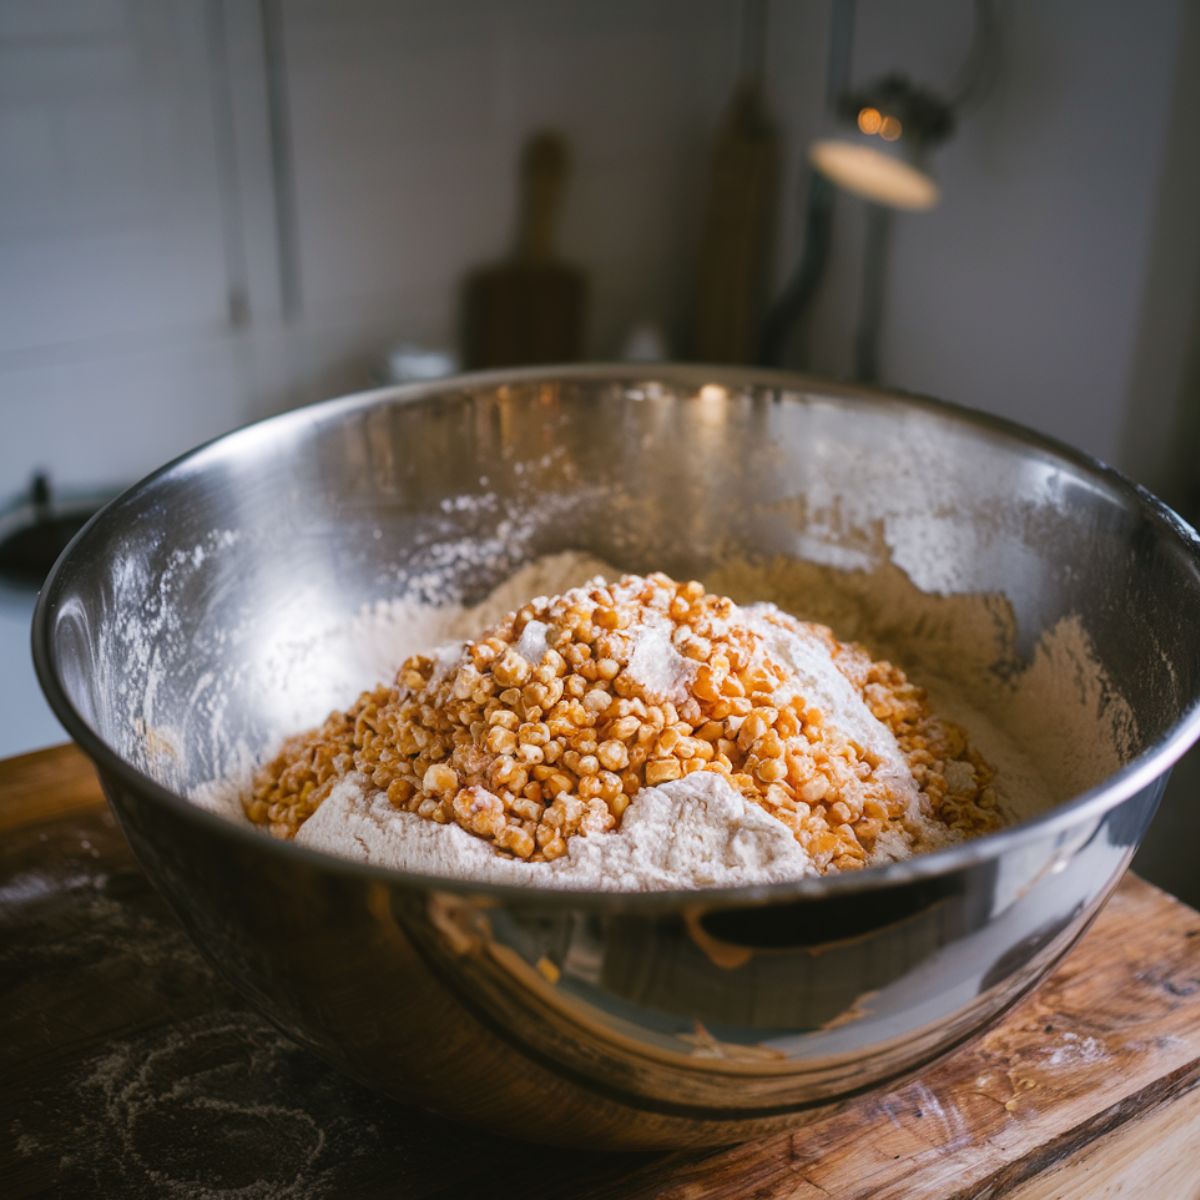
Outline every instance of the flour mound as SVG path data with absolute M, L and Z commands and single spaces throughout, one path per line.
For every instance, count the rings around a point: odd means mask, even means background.
M 642 790 L 630 803 L 619 831 L 571 838 L 566 856 L 553 862 L 525 863 L 495 854 L 486 843 L 454 824 L 440 825 L 394 808 L 382 793 L 371 791 L 360 776 L 342 780 L 296 835 L 297 844 L 371 865 L 467 880 L 583 890 L 651 891 L 779 882 L 815 873 L 811 860 L 783 823 L 745 799 L 718 774 L 698 773 L 690 777 Z

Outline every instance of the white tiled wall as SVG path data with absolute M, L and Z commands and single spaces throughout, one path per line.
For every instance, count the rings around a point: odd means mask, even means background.
M 200 6 L 157 0 L 79 6 L 76 20 L 68 21 L 55 3 L 0 5 L 0 159 L 6 166 L 0 213 L 0 354 L 49 345 L 113 344 L 129 337 L 203 327 L 218 329 L 225 316 L 225 287 Z
M 37 464 L 75 483 L 131 479 L 194 442 L 259 414 L 364 385 L 370 365 L 394 341 L 452 342 L 461 275 L 506 250 L 513 229 L 516 153 L 529 130 L 549 122 L 568 134 L 575 158 L 561 249 L 588 271 L 592 285 L 591 354 L 611 357 L 633 324 L 653 318 L 681 343 L 714 131 L 735 79 L 741 6 L 734 0 L 279 0 L 0 0 L 0 498 L 16 490 Z M 1170 312 L 1181 281 L 1157 285 L 1146 265 L 1164 238 L 1195 245 L 1187 202 L 1163 207 L 1161 190 L 1189 151 L 1164 140 L 1173 96 L 1187 74 L 1183 0 L 1006 0 L 1004 63 L 998 88 L 937 158 L 946 200 L 935 213 L 897 219 L 883 345 L 886 380 L 960 399 L 1027 421 L 1119 461 L 1132 398 L 1144 405 L 1135 337 L 1148 312 Z M 771 0 L 770 95 L 787 147 L 775 268 L 780 280 L 794 261 L 802 149 L 821 121 L 829 3 Z M 970 36 L 970 6 L 951 0 L 859 0 L 853 76 L 860 81 L 897 66 L 936 89 L 953 76 Z M 809 366 L 845 374 L 858 302 L 861 206 L 840 200 L 832 272 L 815 310 Z M 296 303 L 284 314 L 263 55 L 263 12 L 278 12 L 294 189 Z M 1154 364 L 1182 356 L 1183 327 L 1155 352 Z M 1161 419 L 1174 399 L 1157 386 L 1149 403 Z M 1153 477 L 1153 445 L 1136 465 Z
M 93 4 L 5 0 L 0 11 L 0 306 L 0 499 L 16 490 L 36 464 L 51 465 L 70 481 L 115 481 L 153 466 L 153 456 L 238 419 L 241 411 L 228 373 L 228 300 L 218 173 L 215 160 L 203 6 L 190 0 L 114 0 Z
M 37 464 L 69 482 L 106 482 L 135 477 L 206 436 L 285 406 L 364 386 L 379 354 L 400 339 L 445 346 L 455 339 L 457 287 L 467 269 L 506 253 L 513 232 L 517 157 L 523 137 L 543 123 L 563 129 L 573 146 L 574 165 L 561 239 L 562 252 L 588 270 L 592 287 L 591 353 L 611 357 L 634 322 L 648 318 L 679 326 L 714 121 L 733 83 L 739 9 L 727 0 L 615 0 L 605 3 L 284 0 L 278 7 L 294 187 L 296 304 L 281 317 L 276 208 L 271 179 L 261 7 L 250 0 L 113 0 L 100 6 L 4 1 L 0 2 L 0 160 L 19 187 L 0 189 L 0 497 L 16 490 Z M 244 325 L 230 319 L 238 306 L 249 313 Z
M 314 1 L 287 5 L 286 47 L 298 200 L 299 264 L 306 327 L 360 329 L 365 343 L 386 333 L 444 343 L 454 336 L 458 284 L 468 269 L 506 253 L 515 230 L 516 160 L 527 133 L 546 123 L 561 129 L 572 146 L 573 164 L 560 241 L 561 253 L 587 270 L 591 286 L 590 353 L 611 358 L 634 323 L 649 318 L 677 327 L 688 284 L 687 260 L 694 243 L 714 123 L 734 80 L 738 8 L 726 0 L 618 0 L 605 4 L 561 4 L 538 0 L 502 5 L 479 0 L 443 5 L 354 0 L 336 8 Z M 351 361 L 367 347 L 349 343 Z

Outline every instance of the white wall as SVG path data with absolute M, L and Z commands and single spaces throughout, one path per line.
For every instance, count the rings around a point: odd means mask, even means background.
M 737 11 L 727 0 L 632 0 L 568 5 L 542 0 L 500 5 L 481 0 L 442 4 L 355 0 L 334 7 L 323 0 L 294 0 L 286 6 L 286 53 L 297 195 L 298 271 L 302 294 L 292 358 L 305 364 L 262 402 L 269 408 L 362 386 L 364 365 L 399 338 L 446 346 L 455 339 L 459 282 L 471 268 L 507 254 L 515 230 L 516 160 L 528 132 L 549 123 L 566 133 L 574 156 L 559 249 L 587 271 L 590 283 L 589 353 L 611 357 L 633 324 L 648 317 L 677 322 L 688 284 L 688 268 L 714 122 L 732 84 Z
M 1198 272 L 1193 205 L 1177 201 L 1200 159 L 1200 139 L 1176 137 L 1167 155 L 1173 93 L 1196 78 L 1200 47 L 1194 32 L 1184 59 L 1182 0 L 1098 0 L 1000 0 L 1003 70 L 991 95 L 965 114 L 953 139 L 933 159 L 944 197 L 934 212 L 895 218 L 881 356 L 884 381 L 963 402 L 1034 426 L 1153 479 L 1161 472 L 1171 409 L 1178 397 L 1167 387 L 1150 388 L 1135 368 L 1138 335 L 1145 308 L 1191 307 Z M 897 66 L 936 91 L 952 79 L 970 39 L 971 6 L 938 0 L 858 0 L 853 78 L 861 84 Z M 859 293 L 862 204 L 845 196 L 838 201 L 835 261 L 838 269 L 815 306 L 809 363 L 817 371 L 848 374 Z M 792 23 L 786 40 L 776 43 L 776 78 L 786 78 L 779 58 L 790 44 L 810 47 L 795 95 L 792 141 L 801 146 L 817 128 L 812 80 L 825 21 L 803 6 L 778 6 Z M 1147 446 L 1135 455 L 1125 436 L 1132 397 L 1154 391 Z M 1188 335 L 1179 327 L 1158 343 L 1155 361 L 1169 370 L 1185 355 Z M 1148 279 L 1152 239 L 1175 245 L 1173 271 Z
M 219 186 L 215 166 L 202 6 L 185 0 L 10 1 L 0 6 L 0 423 L 0 499 L 18 487 L 37 463 L 50 464 L 70 479 L 107 483 L 152 466 L 155 458 L 237 420 L 242 407 L 225 340 L 228 318 Z
M 561 240 L 563 253 L 589 271 L 592 291 L 591 353 L 611 356 L 632 324 L 647 317 L 679 323 L 714 124 L 732 86 L 739 10 L 727 0 L 610 0 L 600 3 L 386 0 L 284 0 L 283 45 L 296 191 L 297 311 L 282 315 L 258 5 L 240 0 L 109 0 L 106 7 L 6 0 L 0 7 L 0 90 L 12 63 L 33 83 L 0 117 L 0 158 L 22 182 L 24 208 L 35 213 L 72 192 L 74 220 L 47 221 L 35 238 L 21 211 L 0 208 L 0 251 L 29 258 L 22 271 L 0 274 L 0 305 L 20 318 L 0 354 L 0 499 L 23 484 L 36 463 L 70 483 L 134 478 L 195 442 L 250 418 L 367 385 L 372 364 L 397 340 L 452 343 L 458 284 L 468 269 L 507 253 L 513 229 L 517 154 L 528 131 L 549 122 L 568 134 L 575 160 Z M 129 126 L 113 136 L 93 87 L 72 72 L 77 57 L 120 60 L 113 89 Z M 97 200 L 112 195 L 121 211 L 126 243 L 112 245 Z M 50 124 L 57 156 L 42 166 L 32 124 Z M 223 95 L 222 68 L 230 74 L 232 101 L 227 131 L 213 95 Z M 224 69 L 214 47 L 214 20 L 223 26 Z M 249 314 L 244 325 L 231 320 L 231 305 Z M 179 245 L 159 235 L 172 226 Z
M 134 477 L 198 440 L 256 415 L 364 385 L 372 362 L 395 340 L 451 341 L 460 276 L 506 249 L 513 224 L 514 164 L 523 135 L 546 121 L 565 129 L 576 157 L 561 246 L 593 279 L 592 354 L 611 357 L 631 324 L 650 316 L 678 333 L 686 320 L 691 268 L 715 127 L 734 82 L 740 7 L 731 0 L 507 0 L 283 0 L 282 14 L 296 192 L 298 311 L 282 315 L 258 5 L 239 0 L 2 0 L 0 21 L 0 498 L 18 488 L 36 463 L 81 484 Z M 1195 269 L 1163 251 L 1194 236 L 1186 190 L 1198 140 L 1169 125 L 1173 91 L 1196 75 L 1195 20 L 1184 26 L 1185 0 L 999 0 L 1008 41 L 1003 77 L 936 160 L 946 199 L 934 213 L 897 219 L 882 355 L 885 380 L 1006 413 L 1154 476 L 1160 464 L 1159 438 L 1127 451 L 1121 434 L 1153 366 L 1159 378 L 1147 425 L 1167 425 L 1188 330 L 1152 318 L 1194 301 Z M 780 278 L 795 259 L 799 152 L 818 125 L 823 88 L 829 4 L 772 0 L 770 89 L 789 147 L 777 264 Z M 957 0 L 859 0 L 854 76 L 861 81 L 896 66 L 935 88 L 954 75 L 970 34 L 970 6 Z M 840 201 L 833 270 L 814 313 L 811 367 L 845 375 L 857 308 L 861 214 L 854 200 Z
M 1194 523 L 1200 516 L 1200 244 L 1200 137 L 1197 131 L 1200 91 L 1200 4 L 1185 3 L 1177 46 L 1173 89 L 1151 223 L 1151 244 L 1144 268 L 1136 341 L 1128 372 L 1124 430 L 1120 455 L 1123 466 L 1184 511 Z

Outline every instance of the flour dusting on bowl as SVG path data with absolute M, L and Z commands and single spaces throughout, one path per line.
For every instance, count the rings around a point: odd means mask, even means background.
M 294 738 L 252 789 L 245 778 L 196 788 L 193 798 L 231 813 L 244 809 L 253 820 L 316 850 L 404 870 L 534 886 L 642 890 L 767 883 L 905 858 L 1046 810 L 1054 801 L 1054 787 L 1028 753 L 956 689 L 939 682 L 934 706 L 953 720 L 936 719 L 901 672 L 766 603 L 740 606 L 694 587 L 693 608 L 673 624 L 667 614 L 685 586 L 636 578 L 612 585 L 620 574 L 586 554 L 551 555 L 522 568 L 478 606 L 433 606 L 400 600 L 374 607 L 355 622 L 377 649 L 379 687 L 305 737 Z M 594 614 L 599 600 L 629 604 L 639 588 L 658 608 L 632 608 L 622 655 L 575 681 L 583 729 L 570 729 L 580 750 L 549 734 L 541 704 L 529 713 L 518 693 L 566 709 L 561 677 L 571 674 L 547 636 L 567 650 L 573 642 L 549 622 L 575 602 Z M 735 703 L 712 692 L 708 659 L 733 627 L 776 672 L 774 691 Z M 839 783 L 821 744 L 822 773 L 795 751 L 823 738 L 820 727 L 803 728 L 807 708 L 827 724 L 851 772 Z M 467 702 L 471 688 L 485 681 L 474 661 L 501 672 L 488 695 L 446 727 L 445 707 Z M 416 742 L 443 735 L 458 738 L 429 757 Z M 697 680 L 717 707 L 701 713 L 694 691 Z M 745 568 L 745 583 L 766 587 L 757 568 Z M 660 723 L 646 742 L 647 703 Z M 722 748 L 738 758 L 713 763 Z M 553 695 L 533 677 L 539 667 Z M 623 697 L 608 689 L 621 677 Z

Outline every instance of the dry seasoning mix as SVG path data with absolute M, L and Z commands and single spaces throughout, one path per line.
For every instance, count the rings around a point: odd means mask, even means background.
M 451 656 L 415 655 L 403 664 L 394 683 L 364 693 L 348 711 L 333 713 L 320 728 L 290 739 L 257 776 L 244 806 L 250 820 L 291 838 L 342 777 L 359 772 L 397 808 L 439 823 L 454 822 L 505 855 L 532 862 L 564 856 L 571 838 L 617 828 L 637 791 L 700 771 L 720 772 L 740 793 L 786 824 L 819 870 L 863 867 L 881 834 L 900 832 L 915 851 L 922 848 L 909 800 L 874 750 L 849 736 L 795 688 L 786 668 L 770 654 L 763 622 L 822 640 L 835 666 L 894 737 L 916 786 L 923 817 L 968 837 L 1000 824 L 989 769 L 958 727 L 931 713 L 925 694 L 889 662 L 874 661 L 860 646 L 839 642 L 825 626 L 802 623 L 775 609 L 753 622 L 728 598 L 707 593 L 702 584 L 657 575 L 624 577 L 611 587 L 599 580 L 551 598 L 536 598 Z

